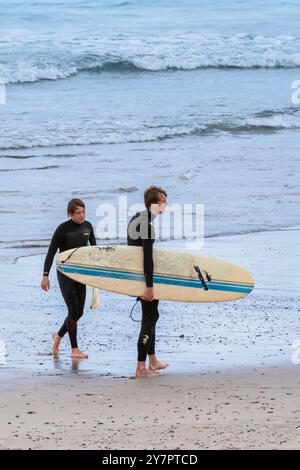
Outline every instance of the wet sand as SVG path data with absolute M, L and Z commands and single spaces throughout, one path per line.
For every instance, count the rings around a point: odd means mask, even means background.
M 291 366 L 292 345 L 300 336 L 299 307 L 298 303 L 299 295 L 300 256 L 298 247 L 299 227 L 290 229 L 206 238 L 203 252 L 208 255 L 230 260 L 243 266 L 253 274 L 256 283 L 253 292 L 244 299 L 227 303 L 197 304 L 160 302 L 160 317 L 157 326 L 157 349 L 161 360 L 170 362 L 174 373 L 193 373 L 237 367 L 266 367 L 274 365 Z M 0 271 L 5 287 L 2 297 L 0 341 L 5 342 L 6 354 L 3 369 L 0 357 L 0 377 L 7 368 L 43 373 L 58 370 L 66 373 L 74 368 L 69 359 L 69 341 L 67 337 L 62 340 L 59 361 L 54 362 L 50 353 L 52 343 L 51 332 L 58 330 L 66 315 L 66 308 L 59 290 L 54 269 L 50 275 L 51 289 L 47 293 L 41 290 L 40 283 L 44 254 L 20 258 L 13 264 L 0 264 Z M 141 324 L 129 320 L 129 313 L 136 299 L 100 291 L 101 306 L 99 310 L 89 310 L 91 291 L 88 290 L 85 312 L 78 326 L 79 346 L 89 353 L 89 360 L 78 365 L 78 373 L 113 374 L 128 376 L 134 372 L 136 353 L 136 342 Z M 157 243 L 158 247 L 180 247 L 180 243 Z M 141 314 L 138 304 L 133 312 L 133 317 L 139 321 Z

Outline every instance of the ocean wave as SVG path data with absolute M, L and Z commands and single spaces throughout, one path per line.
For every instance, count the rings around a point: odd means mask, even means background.
M 176 123 L 154 123 L 151 121 L 142 128 L 130 128 L 127 121 L 124 125 L 123 132 L 120 126 L 107 132 L 97 129 L 90 128 L 87 132 L 78 132 L 77 137 L 74 139 L 74 133 L 68 135 L 65 130 L 63 134 L 45 132 L 43 137 L 36 138 L 33 136 L 28 135 L 28 142 L 24 141 L 24 137 L 20 144 L 4 145 L 0 147 L 1 152 L 6 156 L 5 152 L 35 148 L 40 148 L 110 144 L 135 143 L 162 141 L 181 137 L 196 136 L 203 136 L 212 134 L 225 133 L 237 134 L 246 133 L 263 133 L 276 132 L 285 129 L 300 129 L 300 108 L 290 107 L 290 108 L 275 110 L 263 110 L 254 114 L 245 116 L 230 116 L 230 115 L 215 117 L 208 116 L 205 118 L 199 116 L 199 122 L 195 119 L 191 122 L 183 117 L 182 122 Z
M 300 38 L 289 36 L 269 36 L 242 34 L 227 37 L 213 33 L 190 33 L 167 34 L 159 37 L 137 37 L 121 34 L 116 37 L 106 37 L 68 38 L 60 37 L 49 39 L 37 38 L 34 44 L 31 39 L 21 41 L 18 47 L 11 48 L 10 44 L 5 44 L 5 51 L 0 49 L 2 60 L 0 68 L 0 79 L 7 83 L 30 83 L 46 80 L 55 80 L 64 79 L 75 76 L 81 73 L 101 73 L 105 72 L 120 73 L 148 73 L 153 72 L 205 69 L 265 69 L 296 68 L 300 67 Z
M 126 193 L 130 193 L 138 191 L 138 188 L 135 186 L 129 186 L 127 187 L 120 187 L 116 189 L 112 189 L 94 190 L 88 190 L 84 191 L 84 194 L 89 195 L 111 194 Z M 82 194 L 82 191 L 73 191 L 72 193 L 73 195 L 77 195 Z
M 20 168 L 16 168 L 0 169 L 0 172 L 10 172 L 23 171 L 40 170 L 56 169 L 59 168 L 59 165 L 49 165 L 40 167 Z

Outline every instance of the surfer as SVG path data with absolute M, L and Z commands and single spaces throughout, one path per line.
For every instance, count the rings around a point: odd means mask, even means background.
M 143 295 L 140 299 L 142 308 L 142 319 L 140 332 L 137 345 L 138 355 L 137 360 L 136 377 L 154 377 L 159 375 L 159 370 L 167 368 L 169 364 L 160 362 L 155 355 L 155 337 L 156 323 L 159 317 L 158 306 L 158 300 L 154 299 L 153 284 L 153 245 L 155 241 L 154 218 L 158 215 L 164 212 L 167 202 L 167 194 L 165 190 L 156 186 L 150 186 L 144 193 L 144 199 L 146 210 L 137 213 L 133 216 L 128 225 L 127 236 L 127 243 L 131 246 L 143 246 L 143 258 L 145 281 L 146 284 Z M 147 354 L 149 359 L 149 368 L 146 367 L 146 362 Z
M 96 241 L 92 224 L 85 219 L 85 203 L 79 199 L 73 199 L 68 202 L 67 211 L 69 220 L 59 225 L 53 234 L 46 258 L 44 264 L 44 270 L 41 284 L 41 288 L 47 292 L 50 288 L 49 274 L 57 249 L 61 252 L 74 248 L 90 245 L 96 245 Z M 86 296 L 86 286 L 67 277 L 63 274 L 57 271 L 58 282 L 65 302 L 67 306 L 68 313 L 59 331 L 53 334 L 53 346 L 52 351 L 55 356 L 59 353 L 59 346 L 62 338 L 68 332 L 72 350 L 71 354 L 73 358 L 86 358 L 89 356 L 79 350 L 77 342 L 77 322 L 83 314 L 84 305 Z

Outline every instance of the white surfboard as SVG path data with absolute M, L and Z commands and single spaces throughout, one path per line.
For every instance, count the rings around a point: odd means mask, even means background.
M 239 299 L 249 294 L 254 286 L 254 281 L 251 275 L 243 268 L 229 262 L 189 252 L 188 253 L 168 250 L 154 250 L 154 274 L 153 278 L 154 298 L 164 300 L 187 302 L 222 302 Z M 128 246 L 94 246 L 77 248 L 60 253 L 57 257 L 57 269 L 67 276 L 81 283 L 104 290 L 137 297 L 142 296 L 145 286 L 145 280 L 143 272 L 143 258 L 142 247 Z

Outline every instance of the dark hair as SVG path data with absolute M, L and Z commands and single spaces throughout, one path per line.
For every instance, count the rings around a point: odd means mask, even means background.
M 167 193 L 163 188 L 156 186 L 153 185 L 146 189 L 144 193 L 144 200 L 146 208 L 150 208 L 151 204 L 159 203 L 160 199 L 160 195 L 162 194 L 166 196 L 167 198 Z
M 78 206 L 81 207 L 85 208 L 85 205 L 83 201 L 79 199 L 75 198 L 76 199 L 73 199 L 68 202 L 67 211 L 68 214 L 73 214 Z

